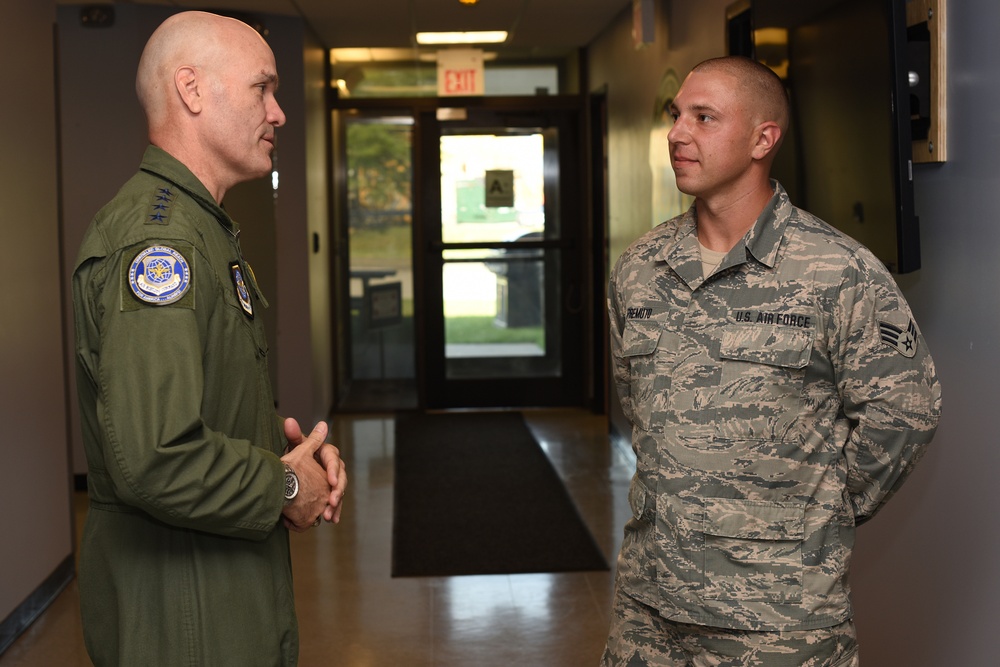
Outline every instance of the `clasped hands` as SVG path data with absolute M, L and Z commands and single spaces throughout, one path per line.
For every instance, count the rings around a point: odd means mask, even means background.
M 328 434 L 327 422 L 318 422 L 308 436 L 304 436 L 298 422 L 291 417 L 284 420 L 284 430 L 288 443 L 287 453 L 280 459 L 295 471 L 299 481 L 299 490 L 294 500 L 284 508 L 282 518 L 286 527 L 297 532 L 304 532 L 318 523 L 321 518 L 334 523 L 339 523 L 347 481 L 346 470 L 337 448 L 331 444 L 324 442 Z

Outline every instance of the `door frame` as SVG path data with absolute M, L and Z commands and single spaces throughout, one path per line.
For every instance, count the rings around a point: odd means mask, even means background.
M 592 187 L 604 183 L 591 172 L 596 166 L 587 164 L 594 154 L 590 96 L 573 95 L 436 98 L 339 98 L 331 101 L 331 112 L 363 111 L 366 115 L 382 113 L 389 115 L 411 114 L 414 120 L 413 151 L 413 258 L 416 342 L 417 408 L 576 406 L 603 413 L 605 373 L 603 360 L 597 360 L 606 347 L 603 274 L 595 272 L 606 245 L 602 211 L 590 211 L 593 201 L 604 201 L 605 193 L 594 199 Z M 562 265 L 561 294 L 578 302 L 570 318 L 563 307 L 563 341 L 573 332 L 577 341 L 564 355 L 563 371 L 573 376 L 572 393 L 559 390 L 554 384 L 533 379 L 482 380 L 493 385 L 507 384 L 506 393 L 519 399 L 503 401 L 471 400 L 468 390 L 443 391 L 434 382 L 439 382 L 444 369 L 432 367 L 425 352 L 431 344 L 443 347 L 443 324 L 434 324 L 425 307 L 424 298 L 427 288 L 428 254 L 430 219 L 440 229 L 440 180 L 439 109 L 465 109 L 470 116 L 484 113 L 498 116 L 536 114 L 540 119 L 567 118 L 571 132 L 562 129 L 568 122 L 552 123 L 560 126 L 560 157 L 560 240 L 532 242 L 540 248 L 558 248 L 567 256 Z M 335 282 L 345 286 L 349 263 L 346 257 L 346 220 L 338 209 L 333 216 L 333 237 L 339 250 Z M 334 201 L 342 201 L 345 184 L 342 148 L 333 155 Z M 428 154 L 437 156 L 433 173 L 428 173 Z M 332 298 L 341 302 L 346 296 L 336 293 Z M 346 342 L 337 339 L 334 344 L 341 349 Z M 342 312 L 343 305 L 332 312 Z
M 423 386 L 427 406 L 431 408 L 474 407 L 576 406 L 583 405 L 584 335 L 582 312 L 581 229 L 579 224 L 584 206 L 580 153 L 580 108 L 539 108 L 537 98 L 530 98 L 532 105 L 462 108 L 459 114 L 446 114 L 445 120 L 430 110 L 422 111 L 417 123 L 422 172 L 426 177 L 422 184 L 421 228 L 426 235 L 421 245 L 424 252 L 423 288 L 425 321 L 422 329 L 425 335 Z M 547 253 L 559 253 L 558 274 L 551 275 L 552 264 L 545 262 L 547 292 L 560 295 L 557 302 L 547 298 L 545 322 L 559 321 L 560 325 L 555 340 L 548 339 L 547 351 L 558 359 L 559 372 L 556 376 L 547 375 L 511 377 L 448 378 L 445 350 L 444 318 L 440 317 L 443 300 L 441 275 L 445 262 L 443 252 L 445 248 L 505 249 L 513 244 L 445 244 L 440 241 L 441 217 L 440 138 L 447 134 L 471 134 L 509 128 L 555 128 L 557 139 L 554 153 L 543 159 L 556 161 L 558 180 L 554 183 L 546 182 L 546 218 L 556 223 L 557 238 L 516 244 L 518 248 L 535 248 Z

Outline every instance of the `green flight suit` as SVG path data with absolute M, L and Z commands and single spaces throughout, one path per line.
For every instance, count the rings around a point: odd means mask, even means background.
M 166 152 L 149 146 L 139 171 L 95 217 L 82 242 L 73 277 L 78 391 L 88 470 L 90 505 L 82 541 L 79 582 L 86 648 L 96 665 L 233 666 L 296 665 L 298 646 L 288 535 L 280 520 L 283 503 L 283 467 L 279 457 L 286 443 L 268 379 L 266 339 L 258 308 L 266 305 L 239 250 L 238 228 L 195 176 Z

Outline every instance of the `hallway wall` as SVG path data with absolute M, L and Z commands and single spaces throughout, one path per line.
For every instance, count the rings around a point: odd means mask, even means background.
M 995 601 L 1000 595 L 1000 574 L 995 564 L 1000 538 L 995 518 L 1000 511 L 1000 491 L 994 479 L 1000 456 L 991 412 L 997 395 L 994 378 L 1000 365 L 1000 348 L 992 343 L 992 333 L 1000 328 L 1000 293 L 986 267 L 1000 247 L 1000 226 L 996 222 L 1000 173 L 1000 136 L 996 131 L 1000 101 L 1000 53 L 990 32 L 980 27 L 1000 23 L 1000 5 L 987 0 L 948 3 L 949 163 L 941 165 L 915 165 L 916 212 L 920 217 L 923 269 L 897 278 L 931 347 L 943 385 L 944 416 L 932 447 L 905 487 L 878 516 L 859 530 L 851 579 L 864 665 L 922 667 L 993 664 L 996 660 Z M 627 244 L 651 226 L 650 134 L 655 96 L 665 71 L 672 67 L 681 79 L 692 66 L 704 58 L 724 55 L 724 11 L 731 0 L 657 0 L 656 43 L 637 51 L 631 43 L 631 13 L 625 12 L 590 47 L 591 90 L 607 89 L 610 132 L 610 263 L 614 262 Z M 613 418 L 619 430 L 629 433 L 619 411 Z
M 0 230 L 3 238 L 0 247 L 0 403 L 0 551 L 0 648 L 8 641 L 7 631 L 16 629 L 21 615 L 33 609 L 16 609 L 57 569 L 66 570 L 53 585 L 62 585 L 72 572 L 72 518 L 65 407 L 67 400 L 63 346 L 59 230 L 53 36 L 54 2 L 4 4 L 5 36 L 0 42 L 0 61 L 5 63 L 8 97 L 0 108 L 0 124 L 4 129 L 5 160 L 0 161 Z
M 996 623 L 1000 581 L 996 555 L 1000 549 L 1000 486 L 995 482 L 1000 459 L 995 418 L 1000 350 L 992 338 L 1000 326 L 1000 290 L 991 269 L 1000 246 L 1000 227 L 997 223 L 1000 175 L 1000 136 L 996 130 L 1000 115 L 1000 54 L 995 37 L 982 27 L 1000 24 L 1000 4 L 987 0 L 948 2 L 948 122 L 949 160 L 946 164 L 914 166 L 915 206 L 920 222 L 923 269 L 899 279 L 934 355 L 943 386 L 944 416 L 933 446 L 906 489 L 860 536 L 854 585 L 862 637 L 870 646 L 866 656 L 872 665 L 904 665 L 916 667 L 995 664 L 997 653 Z

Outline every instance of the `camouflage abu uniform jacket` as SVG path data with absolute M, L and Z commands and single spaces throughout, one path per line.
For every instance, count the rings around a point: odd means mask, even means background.
M 618 563 L 618 590 L 660 610 L 664 617 L 679 622 L 748 630 L 800 630 L 836 625 L 851 616 L 847 578 L 856 525 L 872 516 L 900 486 L 932 438 L 940 413 L 940 390 L 930 353 L 893 278 L 867 249 L 791 203 L 775 181 L 775 194 L 753 227 L 707 280 L 703 278 L 694 209 L 647 232 L 622 255 L 613 271 L 609 292 L 613 370 L 623 410 L 632 425 L 637 468 L 628 496 L 634 517 L 627 524 Z

